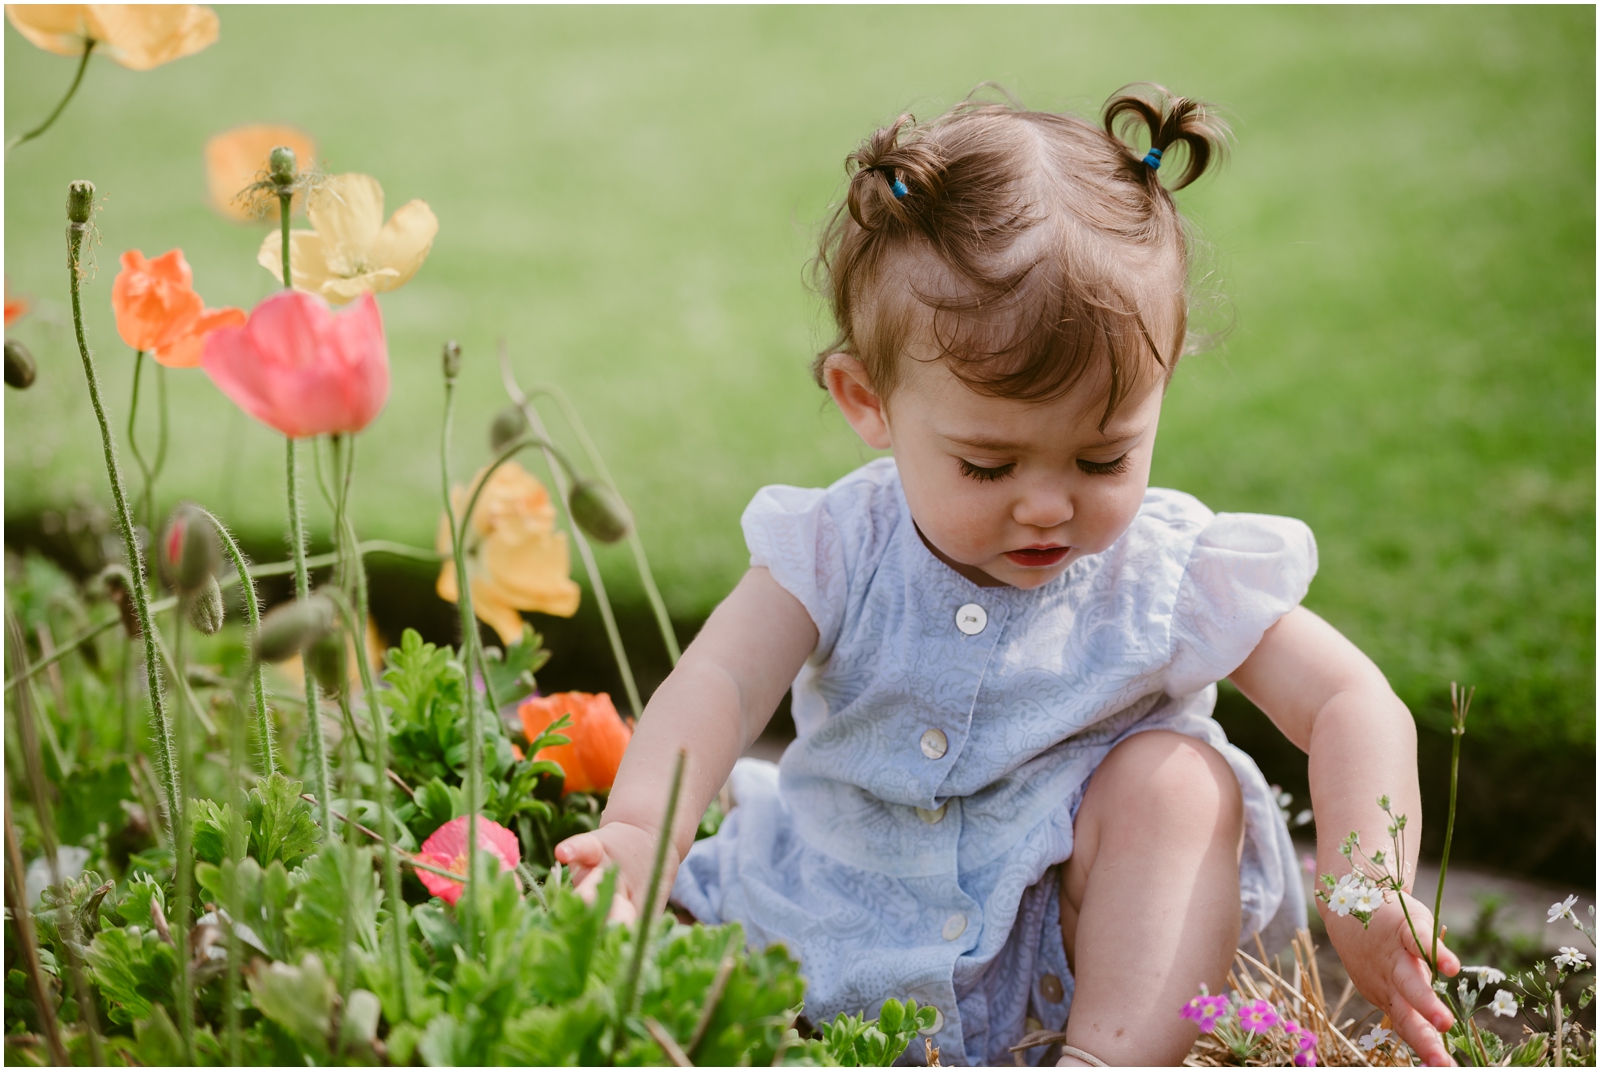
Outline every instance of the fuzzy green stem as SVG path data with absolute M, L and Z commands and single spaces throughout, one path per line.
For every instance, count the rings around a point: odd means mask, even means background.
M 315 780 L 324 831 L 331 830 L 329 768 L 326 741 L 321 727 L 315 676 L 302 657 L 306 707 L 307 731 L 312 741 Z M 305 550 L 305 536 L 300 503 L 298 471 L 298 441 L 287 436 L 286 474 L 291 546 L 293 552 L 296 598 L 303 600 L 309 597 L 310 589 Z
M 290 222 L 292 194 L 291 190 L 279 191 L 280 215 L 282 279 L 284 290 L 292 289 Z
M 64 110 L 77 91 L 83 79 L 91 55 L 97 43 L 94 39 L 90 38 L 85 40 L 83 53 L 73 80 L 65 95 L 56 107 L 42 123 L 32 130 L 14 138 L 5 145 L 8 152 L 19 145 L 39 137 L 49 129 Z
M 259 607 L 247 560 L 224 524 L 210 512 L 198 507 L 199 511 L 210 523 L 235 566 L 238 581 L 243 591 L 248 623 L 246 642 L 247 650 L 253 650 L 260 627 Z M 261 750 L 263 775 L 269 775 L 277 770 L 271 720 L 266 701 L 263 668 L 258 661 L 252 660 L 253 695 Z
M 36 1011 L 43 1029 L 44 1039 L 54 1065 L 71 1066 L 61 1039 L 53 995 L 44 979 L 33 918 L 26 901 L 23 861 L 11 815 L 9 785 L 5 785 L 4 810 L 6 865 L 4 869 L 5 901 L 14 928 L 20 938 L 23 965 Z
M 117 521 L 132 576 L 130 587 L 135 611 L 145 642 L 146 672 L 151 704 L 165 776 L 165 791 L 169 817 L 176 815 L 181 792 L 175 754 L 176 748 L 162 692 L 154 625 L 149 608 L 142 552 L 134 533 L 134 526 L 117 458 L 114 440 L 100 393 L 96 367 L 84 333 L 80 289 L 80 258 L 82 244 L 89 231 L 88 223 L 68 223 L 68 260 L 71 302 L 75 334 L 93 407 L 100 427 L 105 462 L 114 500 Z
M 461 660 L 468 677 L 465 690 L 467 721 L 467 796 L 468 819 L 463 920 L 469 957 L 476 955 L 476 887 L 478 848 L 478 812 L 482 802 L 481 782 L 482 746 L 476 690 L 471 680 L 477 646 L 477 629 L 461 532 L 465 524 L 458 524 L 452 501 L 450 446 L 455 396 L 455 379 L 447 375 L 445 389 L 445 408 L 441 445 L 441 458 L 443 494 L 449 529 L 452 534 L 452 553 L 455 567 L 462 639 Z
M 153 469 L 147 462 L 139 446 L 136 431 L 136 424 L 140 393 L 141 376 L 145 358 L 145 351 L 139 350 L 136 355 L 131 394 L 128 424 L 128 438 L 130 449 L 141 471 L 143 479 L 143 490 L 136 506 L 137 511 L 143 514 L 147 533 L 153 533 Z
M 224 983 L 224 1024 L 229 1065 L 236 1067 L 243 1065 L 241 1022 L 238 1000 L 240 976 L 240 943 L 237 927 L 245 916 L 238 897 L 238 868 L 246 854 L 244 817 L 247 805 L 243 786 L 242 773 L 244 745 L 248 734 L 242 704 L 235 692 L 235 716 L 229 732 L 228 775 L 229 796 L 235 819 L 229 823 L 223 897 L 229 920 L 225 930 L 227 961 Z M 207 513 L 219 535 L 242 570 L 242 560 L 225 528 Z M 264 762 L 265 774 L 270 775 L 274 770 L 270 748 L 270 737 L 262 735 L 267 751 Z M 245 588 L 250 606 L 254 606 L 253 586 L 246 581 Z M 258 622 L 253 622 L 249 639 L 249 649 L 253 649 Z M 258 711 L 265 711 L 260 691 L 256 698 Z M 255 675 L 256 687 L 262 688 L 259 670 Z M 263 713 L 263 734 L 266 734 L 266 719 Z
M 687 751 L 680 748 L 677 753 L 666 812 L 658 836 L 653 866 L 646 899 L 639 913 L 639 926 L 629 970 L 618 1009 L 620 1017 L 634 1013 L 638 995 L 638 987 L 652 922 L 657 910 L 657 901 L 664 872 L 667 850 L 673 838 L 674 825 L 687 758 Z M 623 1034 L 619 1029 L 619 1042 Z
M 347 894 L 344 900 L 340 994 L 347 998 L 355 980 L 356 960 L 355 894 L 359 856 L 356 832 L 347 821 L 344 830 Z M 341 747 L 341 765 L 344 778 L 345 804 L 348 811 L 354 813 L 359 790 L 350 740 L 346 738 Z M 349 705 L 345 687 L 340 694 L 340 704 L 348 711 Z
M 1434 911 L 1431 966 L 1437 975 L 1438 945 L 1441 929 L 1440 913 L 1457 808 L 1457 799 L 1460 749 L 1465 730 L 1465 718 L 1471 702 L 1472 692 L 1459 693 L 1456 682 L 1452 682 L 1451 688 L 1452 708 L 1452 753 L 1450 787 L 1446 832 L 1442 851 Z
M 187 1061 L 194 1065 L 194 1013 L 188 943 L 189 929 L 192 923 L 192 878 L 191 833 L 187 804 L 187 793 L 182 793 L 173 824 L 173 834 L 176 874 L 175 909 L 172 930 L 178 968 L 175 986 L 179 1031 Z M 181 783 L 187 784 L 190 749 L 187 713 L 182 703 L 175 712 L 178 760 Z M 186 631 L 183 620 L 185 608 L 181 606 L 173 627 L 173 652 L 174 672 L 182 681 L 186 655 Z

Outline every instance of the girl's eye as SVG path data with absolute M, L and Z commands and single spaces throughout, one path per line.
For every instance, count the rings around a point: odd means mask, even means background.
M 1077 465 L 1084 473 L 1092 475 L 1115 475 L 1125 472 L 1130 467 L 1129 454 L 1125 454 L 1115 460 L 1107 462 L 1097 462 L 1081 459 L 1077 460 Z
M 960 469 L 963 475 L 969 478 L 980 481 L 996 481 L 1010 475 L 1016 466 L 1013 462 L 991 468 L 986 468 L 975 465 L 964 459 L 958 459 Z

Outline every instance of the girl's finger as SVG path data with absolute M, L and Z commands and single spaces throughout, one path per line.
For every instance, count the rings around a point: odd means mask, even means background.
M 1396 1032 L 1418 1055 L 1425 1066 L 1452 1066 L 1452 1061 L 1441 1037 L 1415 1009 L 1407 1005 L 1401 1000 L 1396 1000 L 1388 1011 Z
M 1433 946 L 1431 913 L 1414 900 L 1408 897 L 1411 903 L 1410 911 L 1417 923 L 1417 931 L 1423 943 L 1422 947 L 1418 946 L 1409 926 L 1403 925 L 1398 927 L 1402 945 L 1411 954 L 1425 961 L 1432 959 Z M 1447 947 L 1444 940 L 1445 927 L 1441 927 L 1441 935 L 1437 945 L 1439 970 L 1446 976 L 1453 976 L 1459 972 L 1460 962 L 1456 954 Z
M 566 865 L 590 868 L 599 866 L 604 856 L 604 846 L 599 837 L 591 833 L 583 833 L 566 839 L 558 844 L 553 851 L 556 860 Z
M 1433 990 L 1425 967 L 1415 958 L 1406 958 L 1396 963 L 1392 978 L 1397 1004 L 1403 1002 L 1429 1021 L 1438 1032 L 1448 1031 L 1454 1020 L 1448 1008 Z

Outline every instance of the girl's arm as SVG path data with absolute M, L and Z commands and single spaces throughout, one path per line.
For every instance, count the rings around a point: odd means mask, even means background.
M 1349 831 L 1358 831 L 1365 851 L 1390 850 L 1389 818 L 1376 803 L 1379 795 L 1390 796 L 1393 813 L 1408 816 L 1404 878 L 1408 891 L 1414 877 L 1422 815 L 1417 773 L 1415 725 L 1375 664 L 1333 627 L 1302 606 L 1280 619 L 1230 679 L 1309 757 L 1310 788 L 1318 832 L 1318 873 L 1342 874 L 1351 868 L 1337 847 Z M 1340 918 L 1317 901 L 1331 939 L 1359 992 L 1391 1017 L 1398 1033 L 1431 1066 L 1451 1063 L 1439 1035 L 1452 1021 L 1449 1011 L 1431 988 L 1429 975 L 1398 904 L 1386 903 L 1365 929 L 1354 916 Z M 1429 943 L 1433 921 L 1429 909 L 1407 896 L 1407 910 L 1423 943 Z M 1460 961 L 1440 943 L 1439 956 L 1442 973 L 1454 975 Z
M 668 893 L 678 865 L 688 850 L 705 809 L 723 786 L 737 758 L 760 734 L 820 636 L 804 606 L 776 582 L 765 567 L 750 568 L 733 592 L 719 605 L 672 672 L 650 698 L 624 756 L 598 831 L 566 839 L 555 850 L 557 860 L 572 867 L 580 892 L 592 892 L 606 867 L 615 865 L 621 873 L 612 917 L 627 919 L 644 907 L 656 839 L 665 813 L 675 756 L 681 747 L 689 754 L 661 895 Z

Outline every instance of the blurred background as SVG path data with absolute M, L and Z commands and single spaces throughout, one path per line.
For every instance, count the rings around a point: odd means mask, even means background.
M 78 94 L 51 132 L 6 156 L 5 276 L 32 310 L 7 330 L 39 358 L 39 383 L 5 398 L 6 543 L 93 570 L 110 498 L 67 309 L 62 203 L 68 180 L 92 178 L 104 199 L 87 318 L 115 425 L 124 426 L 134 358 L 113 329 L 109 289 L 122 251 L 184 249 L 206 304 L 250 307 L 278 284 L 254 259 L 267 226 L 231 223 L 208 206 L 202 150 L 208 137 L 243 122 L 293 123 L 316 139 L 323 168 L 376 176 L 392 209 L 422 197 L 441 222 L 431 256 L 409 285 L 381 297 L 395 384 L 387 408 L 361 439 L 355 501 L 360 534 L 431 547 L 439 513 L 440 343 L 456 337 L 465 351 L 455 462 L 459 480 L 488 458 L 487 423 L 505 401 L 493 353 L 503 337 L 524 382 L 560 383 L 585 417 L 635 513 L 678 630 L 686 640 L 746 567 L 738 514 L 762 484 L 825 485 L 871 457 L 808 378 L 807 363 L 832 332 L 803 272 L 857 142 L 904 110 L 929 118 L 990 80 L 1034 107 L 1092 114 L 1122 84 L 1145 79 L 1223 105 L 1238 138 L 1229 166 L 1178 196 L 1201 241 L 1196 273 L 1215 305 L 1201 325 L 1227 331 L 1218 347 L 1182 363 L 1169 392 L 1153 482 L 1188 490 L 1217 510 L 1281 513 L 1305 519 L 1318 536 L 1322 567 L 1307 601 L 1376 659 L 1419 720 L 1427 806 L 1437 815 L 1447 777 L 1449 682 L 1479 687 L 1464 758 L 1461 852 L 1501 867 L 1594 884 L 1594 748 L 1594 11 L 1591 7 L 1339 8 L 516 8 L 228 7 L 214 47 L 145 73 L 93 58 Z M 259 562 L 284 558 L 282 438 L 244 416 L 198 370 L 168 373 L 174 428 L 158 508 L 193 497 L 231 521 Z M 448 641 L 454 611 L 433 595 L 434 568 L 374 558 L 374 612 L 390 641 L 408 624 Z M 36 49 L 5 28 L 6 135 L 33 127 L 60 100 L 76 63 Z M 534 616 L 555 655 L 540 682 L 595 691 L 616 686 L 592 598 L 571 622 Z M 1305 762 L 1237 693 L 1225 690 L 1218 717 L 1274 778 L 1304 800 Z M 626 549 L 600 556 L 646 688 L 667 669 Z M 324 544 L 331 517 L 314 500 L 311 526 Z

